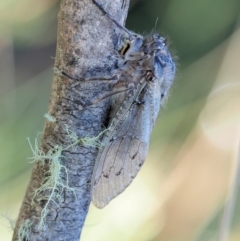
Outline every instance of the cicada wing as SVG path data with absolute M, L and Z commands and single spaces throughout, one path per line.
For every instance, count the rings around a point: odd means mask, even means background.
M 154 88 L 145 87 L 147 91 L 142 91 L 139 97 L 144 104 L 133 104 L 124 118 L 117 126 L 113 127 L 114 129 L 112 139 L 107 141 L 102 151 L 99 152 L 94 169 L 92 181 L 92 201 L 97 208 L 102 208 L 108 204 L 111 200 L 126 189 L 130 184 L 139 171 L 146 158 L 151 131 L 156 119 L 156 114 L 152 112 L 160 107 L 160 99 L 156 107 L 156 101 L 149 97 L 152 97 L 151 88 L 154 92 Z
M 105 207 L 112 199 L 125 190 L 126 187 L 131 183 L 133 179 L 137 174 L 145 159 L 147 151 L 147 144 L 130 138 L 124 139 L 119 138 L 119 139 L 113 142 L 112 144 L 105 147 L 103 154 L 100 158 L 99 162 L 103 164 L 102 167 L 102 171 L 100 171 L 100 166 L 96 173 L 93 181 L 92 194 L 92 201 L 96 207 L 101 208 Z M 123 150 L 126 144 L 128 145 L 128 149 L 123 155 Z M 115 150 L 119 150 L 118 154 Z M 126 143 L 121 143 L 126 141 Z

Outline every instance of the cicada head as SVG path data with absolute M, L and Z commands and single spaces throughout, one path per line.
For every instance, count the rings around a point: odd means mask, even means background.
M 167 46 L 167 42 L 165 38 L 162 37 L 158 34 L 155 33 L 146 39 L 146 49 L 153 57 L 153 75 L 155 76 L 156 80 L 160 82 L 161 88 L 161 97 L 162 99 L 167 96 L 168 92 L 169 89 L 172 84 L 174 78 L 175 72 L 175 64 L 171 56 Z

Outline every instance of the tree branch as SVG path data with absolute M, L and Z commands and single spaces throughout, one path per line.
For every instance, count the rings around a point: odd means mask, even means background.
M 58 20 L 58 27 L 57 48 L 55 64 L 55 73 L 52 86 L 52 91 L 47 118 L 40 146 L 32 146 L 34 166 L 32 174 L 14 231 L 13 240 L 53 240 L 78 241 L 91 199 L 90 190 L 91 177 L 95 160 L 98 150 L 94 141 L 99 134 L 107 124 L 108 119 L 109 99 L 107 98 L 94 105 L 88 106 L 87 103 L 91 103 L 93 99 L 98 98 L 109 90 L 110 86 L 106 81 L 82 81 L 75 81 L 61 75 L 61 70 L 76 78 L 85 79 L 89 77 L 109 76 L 116 63 L 115 47 L 118 39 L 119 30 L 99 9 L 91 0 L 62 0 Z M 130 0 L 99 0 L 108 13 L 124 25 Z

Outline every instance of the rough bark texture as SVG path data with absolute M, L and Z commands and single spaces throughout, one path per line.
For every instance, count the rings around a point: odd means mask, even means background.
M 14 233 L 13 240 L 18 240 L 19 229 L 23 228 L 26 233 L 22 235 L 22 240 L 40 241 L 49 240 L 75 241 L 79 239 L 84 221 L 91 201 L 90 188 L 91 177 L 95 160 L 98 150 L 93 147 L 87 147 L 80 144 L 62 151 L 60 161 L 66 168 L 68 175 L 63 167 L 61 171 L 62 178 L 66 181 L 68 176 L 68 187 L 75 189 L 75 194 L 65 189 L 59 193 L 61 200 L 56 198 L 48 203 L 48 211 L 44 221 L 45 226 L 39 229 L 39 223 L 42 211 L 48 201 L 44 196 L 48 197 L 51 190 L 42 191 L 34 198 L 34 193 L 45 181 L 49 174 L 48 171 L 52 160 L 47 160 L 35 163 L 30 181 L 20 212 Z M 83 78 L 95 76 L 109 76 L 116 65 L 116 55 L 114 49 L 118 38 L 119 30 L 98 8 L 91 0 L 61 0 L 58 28 L 57 47 L 55 66 L 58 70 L 67 72 L 71 76 Z M 79 137 L 96 137 L 108 123 L 108 112 L 110 105 L 109 98 L 91 106 L 87 105 L 91 100 L 103 95 L 111 86 L 105 81 L 88 82 L 74 81 L 55 73 L 52 86 L 52 90 L 48 113 L 55 118 L 55 122 L 46 121 L 44 132 L 41 142 L 40 149 L 46 153 L 57 145 L 65 148 L 70 142 L 66 127 Z M 129 0 L 101 0 L 97 1 L 120 23 L 124 23 L 127 13 Z

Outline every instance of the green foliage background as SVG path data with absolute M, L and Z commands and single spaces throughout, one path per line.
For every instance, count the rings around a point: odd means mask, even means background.
M 222 208 L 231 175 L 231 166 L 236 156 L 237 145 L 239 134 L 236 139 L 234 134 L 239 133 L 240 91 L 239 82 L 240 70 L 238 44 L 234 45 L 233 36 L 238 36 L 239 26 L 240 0 L 205 0 L 199 1 L 181 0 L 132 0 L 126 26 L 130 29 L 141 34 L 151 32 L 158 17 L 157 30 L 169 39 L 170 48 L 177 61 L 177 76 L 168 101 L 160 116 L 152 136 L 149 156 L 143 169 L 130 188 L 105 209 L 100 211 L 92 207 L 89 214 L 81 240 L 117 240 L 126 241 L 130 240 L 199 241 L 216 240 Z M 53 72 L 57 26 L 57 15 L 59 7 L 59 1 L 2 0 L 0 4 L 0 154 L 0 211 L 2 215 L 12 219 L 16 219 L 31 172 L 31 166 L 26 158 L 32 155 L 25 137 L 29 137 L 33 140 L 37 134 L 43 130 L 44 120 L 43 116 L 47 111 Z M 240 201 L 238 199 L 229 241 L 240 240 Z M 1 217 L 0 222 L 1 241 L 10 240 L 12 235 L 5 217 Z M 200 144 L 196 144 L 202 137 L 199 128 L 204 121 L 208 128 L 204 133 L 208 138 Z M 209 99 L 210 94 L 219 90 L 221 94 L 213 104 Z M 233 46 L 233 55 L 229 56 L 230 47 Z M 220 111 L 221 117 L 213 122 L 211 118 L 217 118 Z M 197 173 L 195 177 L 188 176 L 190 172 Z M 211 108 L 206 110 L 210 103 Z M 197 158 L 188 158 L 192 155 Z M 189 159 L 189 164 L 184 163 Z M 195 180 L 200 177 L 200 181 Z M 219 138 L 222 142 L 218 143 Z

